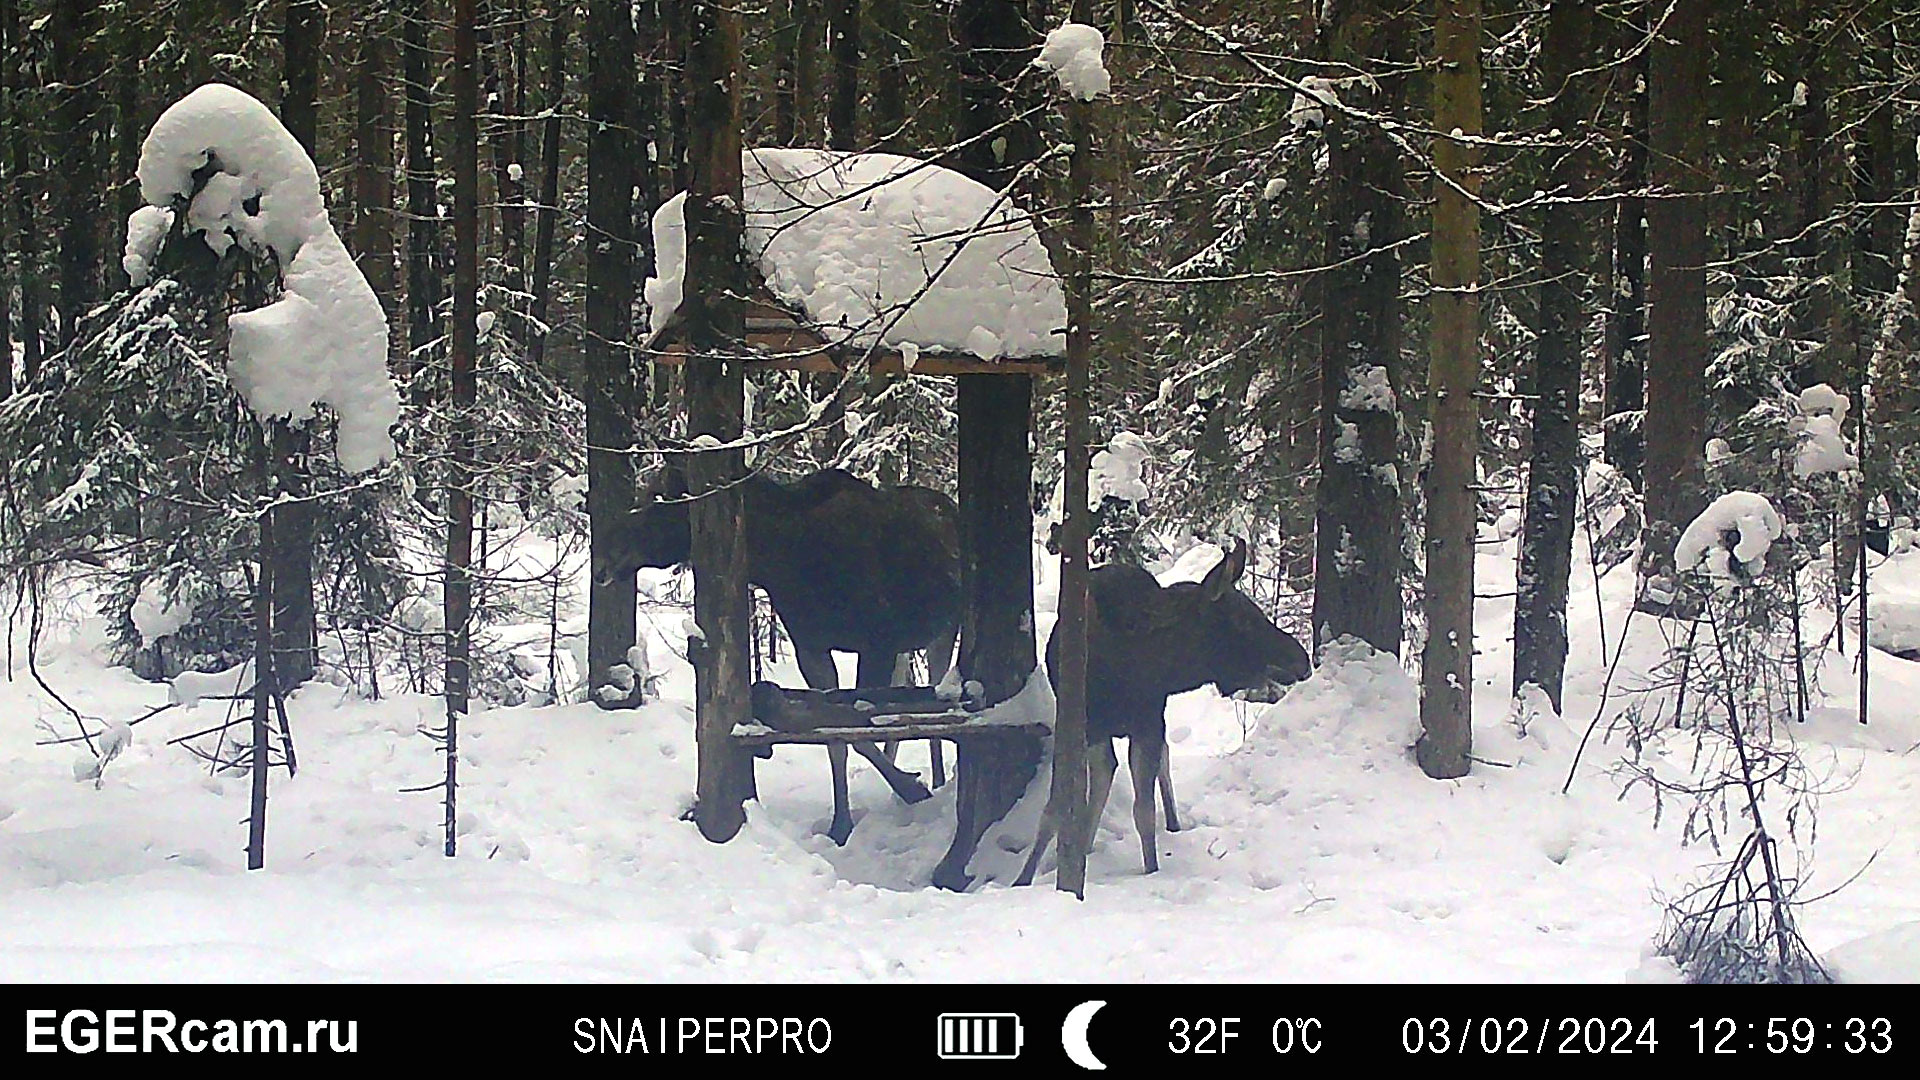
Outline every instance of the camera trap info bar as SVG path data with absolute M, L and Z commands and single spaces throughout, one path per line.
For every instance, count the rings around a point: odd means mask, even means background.
M 1018 1057 L 1022 1048 L 1024 1033 L 1019 1016 L 1013 1013 L 943 1013 L 938 1016 L 937 1056 L 941 1059 L 984 1060 L 1011 1060 Z

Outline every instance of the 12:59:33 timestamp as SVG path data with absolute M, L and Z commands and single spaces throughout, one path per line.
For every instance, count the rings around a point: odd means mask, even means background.
M 1893 1050 L 1892 1021 L 1885 1017 L 1854 1017 L 1831 1021 L 1800 1017 L 1772 1017 L 1763 1022 L 1722 1017 L 1697 1019 L 1689 1026 L 1696 1038 L 1696 1048 L 1699 1053 L 1728 1054 L 1757 1051 L 1779 1054 L 1805 1054 L 1817 1051 L 1838 1051 L 1851 1054 L 1887 1054 Z

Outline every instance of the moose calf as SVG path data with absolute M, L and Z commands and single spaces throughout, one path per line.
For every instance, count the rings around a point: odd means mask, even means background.
M 1311 664 L 1301 644 L 1267 620 L 1254 602 L 1234 586 L 1246 568 L 1246 545 L 1242 542 L 1200 582 L 1160 586 L 1151 574 L 1136 566 L 1108 565 L 1090 572 L 1090 617 L 1088 625 L 1087 728 L 1089 744 L 1089 828 L 1100 819 L 1119 762 L 1113 740 L 1126 736 L 1134 793 L 1133 812 L 1146 874 L 1157 870 L 1154 782 L 1159 778 L 1172 821 L 1171 779 L 1163 771 L 1167 697 L 1212 683 L 1222 693 L 1272 694 L 1311 675 Z M 1046 807 L 1034 845 L 1015 885 L 1029 884 L 1060 823 L 1054 806 Z M 1057 681 L 1057 641 L 1050 641 L 1046 655 L 1050 677 Z

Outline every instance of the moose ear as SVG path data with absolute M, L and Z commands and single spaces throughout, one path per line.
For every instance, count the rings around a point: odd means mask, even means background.
M 1201 584 L 1202 594 L 1209 603 L 1223 597 L 1232 589 L 1244 572 L 1247 558 L 1247 547 L 1244 540 L 1237 539 L 1233 549 L 1206 576 Z

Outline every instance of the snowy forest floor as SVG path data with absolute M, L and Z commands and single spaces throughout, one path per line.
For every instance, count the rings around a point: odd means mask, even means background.
M 27 675 L 18 634 L 13 678 L 0 687 L 0 980 L 632 980 L 1611 981 L 1673 977 L 1648 951 L 1662 919 L 1658 893 L 1678 891 L 1714 852 L 1680 843 L 1682 813 L 1670 809 L 1658 828 L 1643 790 L 1624 798 L 1610 768 L 1626 750 L 1595 733 L 1568 797 L 1559 790 L 1606 681 L 1591 572 L 1582 560 L 1574 572 L 1566 719 L 1541 718 L 1520 738 L 1509 720 L 1511 600 L 1482 600 L 1478 615 L 1475 755 L 1487 763 L 1457 783 L 1424 779 L 1407 751 L 1417 731 L 1417 688 L 1392 659 L 1335 654 L 1276 705 L 1247 705 L 1198 690 L 1169 706 L 1173 772 L 1187 831 L 1161 836 L 1162 872 L 1142 876 L 1122 768 L 1092 855 L 1084 904 L 1053 890 L 1050 859 L 1036 888 L 1006 887 L 1032 837 L 1046 778 L 981 847 L 973 891 L 954 895 L 926 883 L 953 830 L 953 785 L 915 808 L 897 804 L 878 775 L 855 759 L 851 793 L 858 826 L 845 849 L 824 837 L 831 803 L 825 752 L 786 746 L 758 769 L 760 798 L 735 842 L 712 846 L 680 817 L 692 797 L 695 761 L 682 611 L 649 605 L 642 618 L 663 696 L 636 712 L 603 712 L 591 706 L 490 708 L 461 726 L 461 857 L 441 857 L 438 792 L 401 793 L 439 779 L 441 758 L 419 728 L 440 722 L 441 701 L 416 695 L 366 701 L 325 683 L 307 686 L 290 701 L 301 771 L 273 776 L 266 872 L 243 871 L 247 778 L 217 775 L 168 739 L 219 723 L 225 701 L 170 710 L 143 724 L 98 787 L 73 779 L 77 747 L 35 745 L 74 723 Z M 1920 979 L 1920 664 L 1872 653 L 1871 724 L 1856 724 L 1852 658 L 1826 651 L 1824 707 L 1794 733 L 1814 769 L 1841 789 L 1822 798 L 1808 895 L 1850 884 L 1803 912 L 1807 940 L 1848 979 Z M 39 666 L 49 682 L 88 716 L 123 721 L 167 700 L 168 688 L 104 663 L 104 625 L 77 602 L 49 628 Z M 1622 709 L 1674 628 L 1638 615 L 1605 712 Z M 1920 551 L 1879 566 L 1873 595 L 1920 606 Z M 1634 583 L 1623 565 L 1603 581 L 1608 657 L 1617 650 Z M 1511 593 L 1513 541 L 1481 544 L 1479 592 Z M 1690 735 L 1651 749 L 1687 769 Z M 1042 575 L 1041 630 L 1051 625 L 1050 573 Z M 908 768 L 924 768 L 925 743 L 902 751 Z M 798 686 L 789 659 L 776 676 Z

